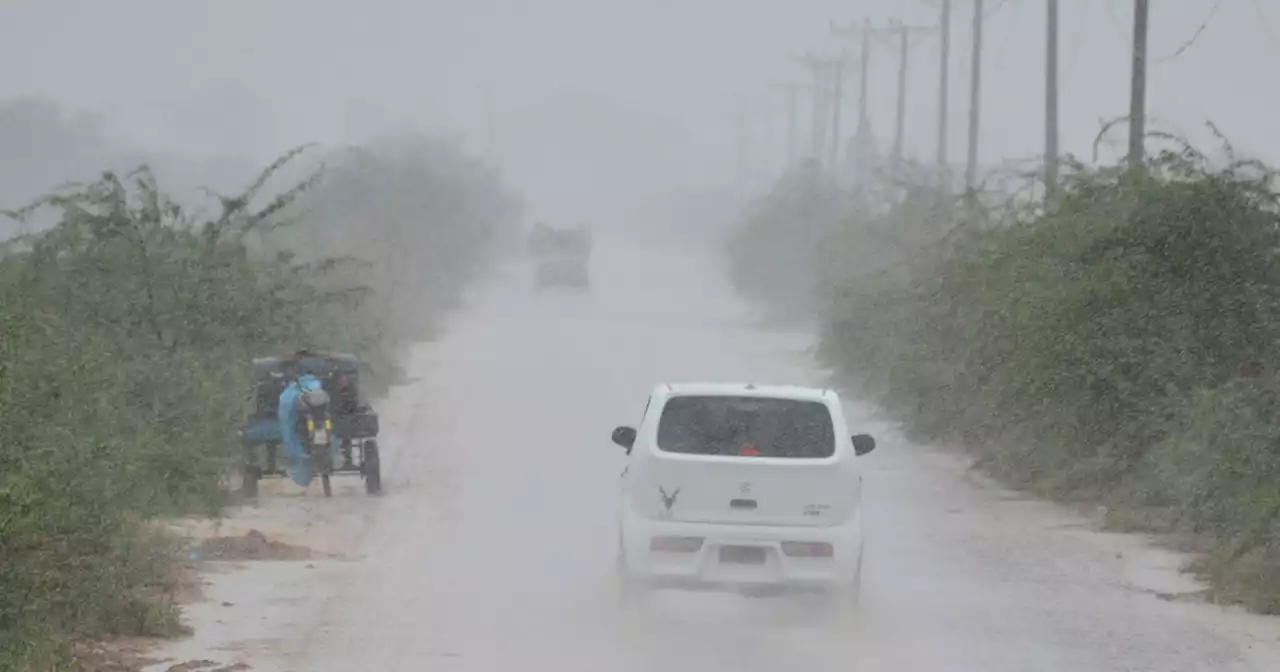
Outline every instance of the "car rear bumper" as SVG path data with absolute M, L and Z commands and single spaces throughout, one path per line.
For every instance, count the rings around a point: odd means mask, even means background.
M 628 578 L 646 585 L 692 589 L 774 589 L 790 591 L 823 590 L 857 583 L 864 545 L 861 518 L 857 515 L 840 526 L 820 527 L 729 525 L 656 521 L 626 511 L 622 524 L 622 549 Z M 831 557 L 795 557 L 784 552 L 784 542 L 821 543 L 831 544 Z M 653 550 L 650 542 L 659 537 L 699 538 L 703 540 L 695 552 Z M 760 550 L 750 564 L 721 557 L 725 547 L 747 547 Z

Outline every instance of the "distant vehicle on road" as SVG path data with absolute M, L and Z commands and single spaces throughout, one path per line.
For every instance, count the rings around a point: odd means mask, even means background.
M 837 606 L 855 606 L 859 595 L 864 542 L 861 509 L 861 471 L 855 459 L 874 450 L 876 441 L 866 433 L 850 436 L 837 393 L 813 388 L 717 383 L 659 385 L 653 391 L 638 427 L 622 426 L 613 430 L 612 441 L 627 450 L 627 465 L 622 478 L 617 565 L 625 595 L 633 597 L 651 587 L 675 587 L 740 591 L 818 592 L 837 599 Z
M 530 234 L 529 249 L 534 261 L 533 278 L 534 287 L 539 289 L 550 286 L 563 285 L 586 288 L 590 285 L 590 256 L 593 244 L 590 233 L 585 227 L 566 229 L 557 229 L 539 222 Z

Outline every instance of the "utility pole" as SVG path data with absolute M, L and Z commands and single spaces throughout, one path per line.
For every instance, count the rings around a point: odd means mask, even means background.
M 811 145 L 810 158 L 822 166 L 823 160 L 823 150 L 827 128 L 826 117 L 826 112 L 829 102 L 829 97 L 824 74 L 820 68 L 814 68 L 813 73 L 813 88 L 811 97 L 812 111 Z
M 868 110 L 869 68 L 871 53 L 871 41 L 878 31 L 872 29 L 869 19 L 864 18 L 860 26 L 851 26 L 844 28 L 838 28 L 833 23 L 831 29 L 834 34 L 858 39 L 860 55 L 859 60 L 859 92 L 857 125 L 853 142 L 856 177 L 860 179 L 866 174 L 868 151 L 871 144 Z
M 899 62 L 897 86 L 896 116 L 892 155 L 893 162 L 895 167 L 899 166 L 903 160 L 906 105 L 906 91 L 910 29 L 899 22 L 895 22 L 899 40 Z
M 807 55 L 796 59 L 809 71 L 812 80 L 811 91 L 812 118 L 811 122 L 809 148 L 809 158 L 821 162 L 821 149 L 823 145 L 825 122 L 824 124 L 825 91 L 821 60 L 813 55 Z
M 774 87 L 783 91 L 787 94 L 788 115 L 787 156 L 788 167 L 794 166 L 798 158 L 798 102 L 801 86 L 794 83 L 789 83 Z
M 485 152 L 489 161 L 495 165 L 498 163 L 494 107 L 492 90 L 487 86 L 484 93 Z
M 745 107 L 741 103 L 737 115 L 736 171 L 736 182 L 739 189 L 745 189 L 747 176 L 747 153 L 748 133 Z
M 940 177 L 945 176 L 948 152 L 948 122 L 949 68 L 951 0 L 941 0 L 941 11 L 940 28 L 941 32 L 939 97 L 938 108 L 937 152 L 936 162 Z
M 1131 91 L 1129 129 L 1128 163 L 1131 170 L 1140 170 L 1144 164 L 1145 152 L 1146 65 L 1149 5 L 1149 0 L 1134 0 L 1133 50 L 1132 55 Z
M 1045 182 L 1046 196 L 1050 197 L 1056 192 L 1059 168 L 1058 87 L 1058 0 L 1047 0 L 1045 112 Z
M 784 159 L 780 159 L 778 131 L 776 114 L 772 105 L 767 105 L 762 108 L 758 119 L 757 128 L 760 148 L 758 163 L 755 173 L 764 179 L 770 181 L 774 180 L 780 173 L 785 173 L 789 166 Z M 782 163 L 782 170 L 778 173 L 772 172 Z
M 861 180 L 866 176 L 871 141 L 869 124 L 868 109 L 869 70 L 870 54 L 870 24 L 869 20 L 864 19 L 864 37 L 861 44 L 860 63 L 860 80 L 858 122 L 855 137 L 857 178 Z
M 965 177 L 966 190 L 974 190 L 976 183 L 978 152 L 978 143 L 980 127 L 982 44 L 983 32 L 983 0 L 974 0 L 974 10 L 972 26 L 971 73 L 968 125 L 968 147 Z
M 798 85 L 792 84 L 789 91 L 788 100 L 788 166 L 793 168 L 798 158 L 798 107 L 799 89 Z
M 822 58 L 810 55 L 798 59 L 810 72 L 813 78 L 813 123 L 811 143 L 811 157 L 821 163 L 825 153 L 829 117 L 828 112 L 834 111 L 835 116 L 839 114 L 840 81 L 843 77 L 843 58 Z
M 831 172 L 838 175 L 840 171 L 840 158 L 842 107 L 844 91 L 843 86 L 845 75 L 845 60 L 842 53 L 841 59 L 833 63 L 831 72 L 833 96 L 832 107 L 832 136 L 830 140 L 830 148 L 829 159 Z

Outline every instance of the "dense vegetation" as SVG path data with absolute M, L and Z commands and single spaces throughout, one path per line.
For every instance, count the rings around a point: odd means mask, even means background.
M 1280 230 L 1277 226 L 1277 192 L 1273 172 L 1253 161 L 1214 161 L 1180 144 L 1151 158 L 1143 171 L 1072 164 L 1051 199 L 1020 192 L 949 197 L 925 174 L 899 173 L 849 191 L 839 190 L 809 168 L 790 174 L 736 230 L 728 247 L 730 265 L 741 289 L 767 303 L 805 301 L 821 330 L 820 357 L 865 397 L 878 401 L 914 438 L 968 446 L 989 470 L 1022 486 L 1063 499 L 1107 503 L 1116 523 L 1182 534 L 1208 553 L 1201 567 L 1223 596 L 1261 611 L 1280 614 Z
M 249 357 L 307 346 L 352 350 L 372 364 L 372 384 L 389 385 L 398 343 L 427 336 L 435 321 L 396 319 L 404 315 L 435 317 L 455 301 L 486 260 L 486 247 L 508 220 L 513 203 L 495 176 L 449 145 L 404 139 L 395 143 L 343 150 L 325 156 L 327 170 L 269 194 L 293 154 L 272 166 L 241 195 L 215 198 L 213 216 L 197 217 L 170 198 L 147 168 L 125 175 L 108 172 L 92 183 L 63 188 L 12 216 L 52 213 L 53 226 L 5 241 L 0 261 L 0 669 L 64 669 L 73 641 L 115 634 L 162 634 L 178 628 L 174 603 L 176 553 L 150 522 L 158 516 L 214 512 L 227 501 L 226 477 L 238 454 L 236 433 L 250 405 Z

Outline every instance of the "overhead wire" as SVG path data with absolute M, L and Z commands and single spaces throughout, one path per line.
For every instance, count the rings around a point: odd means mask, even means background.
M 901 23 L 897 23 L 889 27 L 873 29 L 871 35 L 884 45 L 896 48 L 900 46 L 896 38 L 897 31 L 904 29 L 909 32 L 908 50 L 913 52 L 916 48 L 930 37 L 930 33 L 940 30 L 941 26 L 940 19 L 936 24 L 916 25 Z M 1008 4 L 1010 0 L 1000 0 L 997 4 L 985 11 L 982 18 L 983 22 L 987 21 Z M 937 2 L 932 0 L 920 0 L 935 7 Z
M 1014 38 L 1014 33 L 1006 33 L 1005 38 L 995 49 L 991 50 L 990 55 L 983 58 L 997 67 L 1004 62 L 1003 56 L 1011 47 L 1011 43 Z M 1016 20 L 1021 10 L 1026 5 L 1015 5 L 1013 8 L 1013 20 Z M 984 16 L 984 21 L 994 15 L 995 10 Z M 994 9 L 999 10 L 1000 6 Z
M 914 32 L 927 32 L 936 31 L 941 28 L 941 21 L 939 18 L 938 22 L 924 25 L 908 25 L 904 24 L 904 27 Z M 985 10 L 982 19 L 984 22 L 989 19 L 1009 2 L 1009 0 L 1000 0 L 997 4 L 989 9 Z M 921 0 L 934 7 L 938 6 L 934 0 Z
M 1205 31 L 1216 15 L 1222 4 L 1221 0 L 1215 0 L 1214 4 L 1211 9 L 1208 16 L 1203 20 L 1192 36 L 1170 55 L 1153 61 L 1152 62 L 1156 64 L 1162 64 L 1173 60 L 1179 57 L 1194 45 Z
M 1088 25 L 1089 5 L 1083 5 L 1084 9 L 1081 14 L 1070 48 L 1070 55 L 1062 75 L 1063 80 L 1069 80 L 1074 70 L 1082 51 L 1081 46 Z
M 1108 10 L 1108 17 L 1113 27 L 1116 31 L 1122 42 L 1126 44 L 1130 44 L 1130 37 L 1127 31 L 1121 24 L 1120 20 L 1116 14 L 1115 0 L 1108 0 L 1107 4 Z

